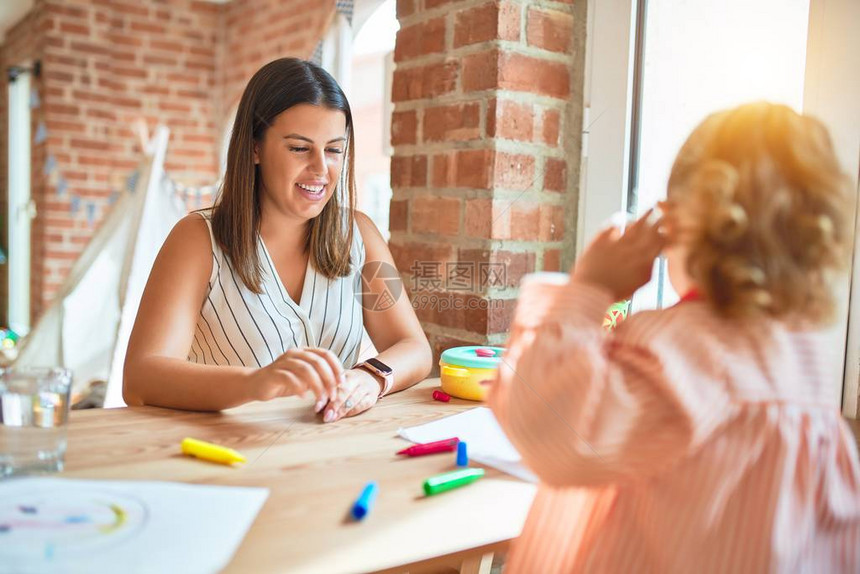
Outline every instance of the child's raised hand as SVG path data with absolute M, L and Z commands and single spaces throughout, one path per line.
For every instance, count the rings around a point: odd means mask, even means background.
M 664 247 L 665 241 L 659 230 L 661 220 L 652 217 L 653 210 L 650 210 L 622 233 L 617 227 L 611 227 L 598 234 L 577 260 L 571 274 L 574 281 L 590 284 L 607 289 L 616 300 L 628 299 L 640 287 L 644 285 L 650 280 L 654 260 Z

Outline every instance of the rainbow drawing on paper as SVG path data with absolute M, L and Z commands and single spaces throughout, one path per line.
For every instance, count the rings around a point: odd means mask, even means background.
M 149 510 L 145 502 L 131 495 L 86 487 L 80 487 L 69 484 L 48 491 L 40 489 L 0 499 L 0 562 L 7 559 L 41 556 L 45 560 L 49 561 L 101 550 L 126 542 L 140 533 L 145 527 L 149 519 Z

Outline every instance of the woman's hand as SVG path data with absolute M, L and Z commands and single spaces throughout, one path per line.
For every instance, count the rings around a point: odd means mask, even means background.
M 650 210 L 634 223 L 622 234 L 619 229 L 612 227 L 601 232 L 590 244 L 578 259 L 571 274 L 573 280 L 604 288 L 610 292 L 616 301 L 629 298 L 640 287 L 644 285 L 650 280 L 654 261 L 664 247 L 665 240 L 660 231 L 661 220 L 654 221 Z
M 252 376 L 252 383 L 255 387 L 255 398 L 264 401 L 279 397 L 295 395 L 301 396 L 310 391 L 318 401 L 327 401 L 336 396 L 338 387 L 343 377 L 344 373 L 340 360 L 330 350 L 318 348 L 293 348 L 276 358 L 273 363 L 254 372 Z
M 379 380 L 371 374 L 363 369 L 352 369 L 344 372 L 344 379 L 338 388 L 336 396 L 326 405 L 317 403 L 317 412 L 324 411 L 323 417 L 325 422 L 332 422 L 344 417 L 356 415 L 367 410 L 376 404 L 381 388 Z

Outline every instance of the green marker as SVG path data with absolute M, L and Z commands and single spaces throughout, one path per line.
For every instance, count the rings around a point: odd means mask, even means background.
M 445 473 L 431 477 L 425 480 L 423 484 L 425 495 L 429 496 L 457 488 L 471 483 L 484 476 L 485 470 L 481 468 L 468 468 L 464 469 Z

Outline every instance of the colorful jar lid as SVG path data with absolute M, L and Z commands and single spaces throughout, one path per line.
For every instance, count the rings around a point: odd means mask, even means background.
M 465 346 L 450 348 L 443 352 L 440 359 L 440 363 L 444 363 L 452 366 L 467 367 L 485 369 L 493 369 L 497 368 L 505 348 L 498 347 L 480 346 Z

